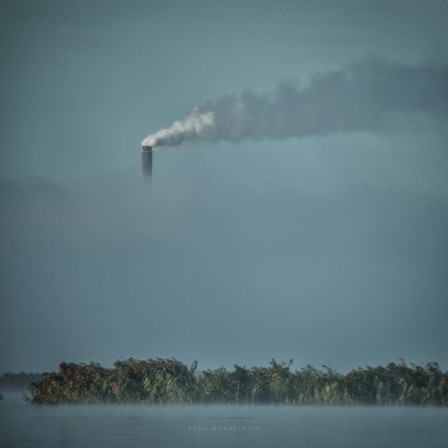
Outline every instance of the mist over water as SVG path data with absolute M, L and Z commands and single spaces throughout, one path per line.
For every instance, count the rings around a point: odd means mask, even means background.
M 300 407 L 278 406 L 69 406 L 34 406 L 16 403 L 0 403 L 0 445 L 5 446 L 41 448 L 66 447 L 130 447 L 155 446 L 163 448 L 189 447 L 245 447 L 270 448 L 274 446 L 290 447 L 305 446 L 309 448 L 379 448 L 420 448 L 424 446 L 435 448 L 445 448 L 448 437 L 448 410 L 439 408 L 375 407 L 323 407 L 308 406 Z

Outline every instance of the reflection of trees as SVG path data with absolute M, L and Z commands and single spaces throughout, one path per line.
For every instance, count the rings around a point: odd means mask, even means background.
M 241 403 L 342 404 L 421 404 L 448 405 L 448 372 L 443 373 L 437 363 L 422 365 L 407 364 L 403 361 L 397 364 L 391 363 L 385 366 L 359 368 L 343 375 L 326 366 L 319 370 L 309 365 L 297 371 L 291 371 L 292 360 L 287 364 L 271 360 L 268 367 L 247 367 L 236 365 L 230 372 L 223 367 L 213 370 L 206 370 L 196 376 L 197 361 L 189 367 L 175 359 L 152 359 L 143 361 L 132 358 L 124 361 L 117 361 L 111 370 L 94 363 L 84 364 L 60 363 L 59 371 L 30 386 L 31 395 L 34 403 Z

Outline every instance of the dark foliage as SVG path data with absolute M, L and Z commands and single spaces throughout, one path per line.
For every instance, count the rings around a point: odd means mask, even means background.
M 359 368 L 344 375 L 324 366 L 322 371 L 309 365 L 297 371 L 291 371 L 292 360 L 287 364 L 271 360 L 268 367 L 256 367 L 248 368 L 236 365 L 231 372 L 224 368 L 203 371 L 200 375 L 195 375 L 196 361 L 189 367 L 175 359 L 152 359 L 144 361 L 132 359 L 116 362 L 111 370 L 94 363 L 85 364 L 61 363 L 57 373 L 53 373 L 29 387 L 33 403 L 57 404 L 62 403 L 261 403 L 296 404 L 367 404 L 448 405 L 448 372 L 442 372 L 437 363 L 429 363 L 425 365 L 408 365 L 404 361 L 397 364 L 391 363 L 386 366 Z
M 31 383 L 39 381 L 44 378 L 45 374 L 39 373 L 28 372 L 24 372 L 16 373 L 8 372 L 0 375 L 0 390 L 15 389 L 26 389 Z

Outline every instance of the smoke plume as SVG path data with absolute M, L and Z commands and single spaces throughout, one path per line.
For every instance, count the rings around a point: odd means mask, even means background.
M 247 90 L 241 97 L 227 95 L 219 98 L 216 102 L 192 109 L 186 117 L 144 139 L 142 144 L 148 146 L 175 146 L 200 140 L 217 141 L 221 140 L 237 142 L 244 139 L 259 140 L 265 138 L 279 139 L 284 138 L 361 131 L 378 131 L 387 127 L 398 118 L 401 123 L 412 116 L 420 118 L 427 117 L 446 123 L 448 115 L 448 63 L 427 62 L 417 65 L 405 64 L 381 58 L 367 58 L 338 70 L 330 71 L 313 77 L 307 86 L 300 88 L 288 83 L 281 84 L 273 94 L 258 94 Z

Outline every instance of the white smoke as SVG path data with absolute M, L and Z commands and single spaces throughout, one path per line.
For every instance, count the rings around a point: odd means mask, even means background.
M 241 97 L 227 95 L 205 106 L 194 108 L 184 119 L 175 122 L 168 128 L 159 131 L 143 140 L 142 144 L 149 146 L 173 146 L 200 140 L 216 141 L 220 140 L 237 141 L 244 139 L 283 138 L 295 136 L 324 135 L 341 132 L 378 131 L 399 123 L 404 124 L 408 118 L 427 118 L 447 124 L 448 114 L 448 63 L 427 62 L 416 65 L 405 64 L 377 57 L 368 58 L 346 66 L 342 69 L 323 73 L 312 78 L 308 86 L 300 89 L 290 84 L 282 83 L 272 95 L 245 92 Z
M 212 135 L 215 123 L 214 115 L 212 111 L 200 112 L 197 108 L 193 108 L 190 112 L 184 119 L 174 122 L 169 128 L 165 128 L 145 138 L 142 142 L 142 146 L 176 146 L 185 143 L 191 143 L 199 139 L 206 139 L 208 135 Z

